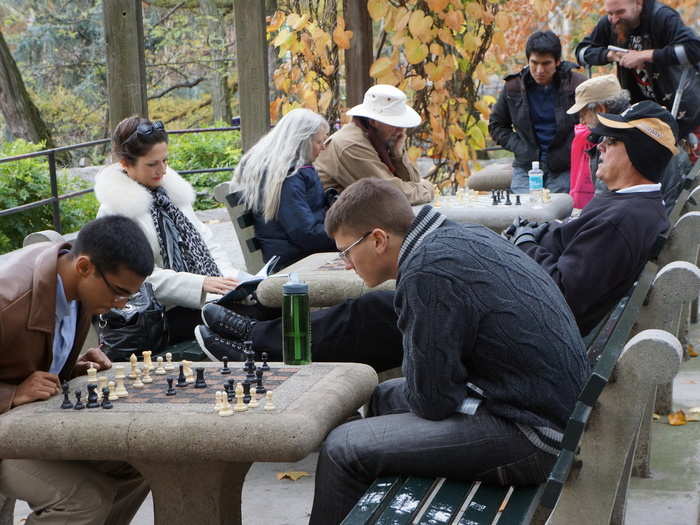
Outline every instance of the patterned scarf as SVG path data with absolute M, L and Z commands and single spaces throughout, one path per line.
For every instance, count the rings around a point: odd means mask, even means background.
M 163 261 L 163 267 L 179 272 L 185 272 L 208 276 L 218 276 L 222 275 L 208 248 L 200 234 L 191 222 L 178 207 L 173 204 L 166 191 L 161 187 L 150 189 L 153 197 L 153 201 L 150 211 L 158 236 L 160 250 Z

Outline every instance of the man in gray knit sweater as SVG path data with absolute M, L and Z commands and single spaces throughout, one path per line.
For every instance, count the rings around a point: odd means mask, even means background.
M 556 458 L 567 417 L 590 370 L 581 337 L 571 312 L 555 283 L 536 262 L 491 231 L 479 225 L 456 225 L 427 205 L 415 218 L 406 197 L 388 182 L 366 178 L 348 187 L 326 215 L 326 230 L 334 239 L 348 268 L 353 268 L 370 288 L 388 279 L 396 279 L 395 308 L 403 343 L 403 378 L 379 384 L 370 402 L 368 417 L 341 425 L 329 434 L 320 452 L 311 525 L 339 523 L 376 477 L 391 474 L 436 476 L 501 484 L 543 483 Z

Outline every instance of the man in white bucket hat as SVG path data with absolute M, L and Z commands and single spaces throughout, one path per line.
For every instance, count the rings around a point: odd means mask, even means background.
M 365 93 L 363 103 L 351 108 L 346 114 L 354 118 L 327 140 L 325 149 L 314 163 L 319 173 L 324 189 L 331 188 L 341 191 L 354 182 L 364 177 L 374 177 L 388 180 L 397 185 L 413 205 L 430 202 L 433 195 L 432 185 L 427 180 L 422 180 L 417 169 L 410 161 L 405 151 L 405 129 L 419 126 L 421 117 L 406 103 L 406 95 L 394 86 L 380 84 L 369 88 Z

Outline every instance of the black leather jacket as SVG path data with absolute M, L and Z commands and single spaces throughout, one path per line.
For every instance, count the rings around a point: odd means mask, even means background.
M 652 83 L 653 98 L 642 93 L 635 79 L 635 71 L 618 66 L 617 73 L 622 87 L 630 91 L 632 103 L 647 99 L 651 99 L 671 110 L 675 94 L 683 69 L 689 65 L 696 65 L 691 71 L 691 80 L 682 97 L 678 117 L 678 121 L 682 136 L 700 124 L 700 74 L 697 69 L 697 65 L 700 61 L 700 40 L 693 30 L 685 25 L 676 11 L 670 7 L 653 0 L 645 0 L 639 27 L 632 31 L 626 45 L 618 43 L 607 16 L 602 17 L 591 34 L 578 45 L 575 52 L 578 62 L 582 65 L 607 65 L 607 45 L 614 45 L 640 50 L 654 49 L 653 62 L 646 64 L 645 68 Z
M 527 88 L 535 83 L 529 72 L 529 66 L 519 72 L 505 77 L 505 86 L 492 110 L 489 122 L 489 132 L 496 143 L 515 154 L 514 166 L 530 169 L 532 161 L 539 161 L 540 150 L 532 123 L 527 94 Z M 567 115 L 566 112 L 574 103 L 576 87 L 585 80 L 585 76 L 572 70 L 579 66 L 570 62 L 562 61 L 553 80 L 558 86 L 558 99 L 555 106 L 555 115 L 557 126 L 556 134 L 550 145 L 548 156 L 548 170 L 555 173 L 563 172 L 570 168 L 570 151 L 574 133 L 574 126 L 578 120 L 576 115 Z

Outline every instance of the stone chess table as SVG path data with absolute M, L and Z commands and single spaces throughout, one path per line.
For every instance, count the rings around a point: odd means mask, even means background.
M 313 254 L 293 264 L 260 283 L 256 293 L 260 302 L 266 306 L 275 307 L 282 307 L 282 287 L 291 272 L 296 272 L 301 280 L 309 284 L 309 299 L 311 307 L 325 307 L 337 304 L 348 298 L 355 298 L 371 290 L 393 290 L 396 284 L 392 279 L 374 288 L 368 288 L 352 269 L 347 271 L 335 252 Z M 540 222 L 569 218 L 573 208 L 573 199 L 567 194 L 550 194 L 550 201 L 534 207 L 529 204 L 529 195 L 521 195 L 521 205 L 492 204 L 491 192 L 484 192 L 475 199 L 469 200 L 466 195 L 461 199 L 453 196 L 443 197 L 431 203 L 437 210 L 451 220 L 460 223 L 472 223 L 481 224 L 499 233 L 511 224 L 517 216 Z M 412 207 L 416 213 L 423 207 L 421 205 Z M 511 195 L 512 203 L 516 201 L 515 195 Z
M 214 411 L 214 391 L 223 389 L 223 385 L 208 380 L 207 394 L 184 403 L 175 401 L 185 394 L 139 402 L 115 400 L 112 409 L 60 409 L 62 393 L 46 401 L 20 406 L 0 416 L 0 457 L 57 460 L 115 460 L 128 462 L 140 471 L 149 482 L 152 490 L 156 525 L 216 525 L 241 523 L 241 491 L 245 475 L 253 462 L 293 462 L 302 459 L 319 446 L 329 431 L 349 417 L 368 400 L 377 382 L 377 375 L 370 366 L 352 363 L 316 363 L 305 366 L 293 367 L 270 362 L 271 369 L 282 368 L 290 373 L 267 385 L 273 388 L 275 410 L 264 411 L 265 401 L 259 401 L 259 407 L 223 418 Z M 87 378 L 82 376 L 70 382 L 71 400 L 75 389 L 85 390 Z M 214 376 L 222 363 L 192 363 L 193 368 L 203 366 Z M 131 380 L 126 381 L 127 390 L 138 396 Z M 151 375 L 166 389 L 165 379 Z M 109 370 L 99 374 L 111 377 L 115 374 Z M 240 367 L 241 363 L 230 362 L 229 367 Z

